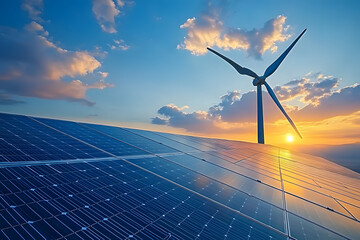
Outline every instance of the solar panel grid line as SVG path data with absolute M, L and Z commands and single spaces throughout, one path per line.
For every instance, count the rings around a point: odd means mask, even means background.
M 231 185 L 225 183 L 220 181 L 217 179 L 206 175 L 198 171 L 192 169 L 188 167 L 171 160 L 167 159 L 169 158 L 159 157 L 160 158 L 170 162 L 174 164 L 182 167 L 186 169 L 206 177 L 211 179 L 212 180 L 216 182 L 218 182 L 227 186 L 233 189 L 241 192 L 244 193 L 249 196 L 257 199 L 261 201 L 264 201 L 271 205 L 275 207 L 279 207 L 274 204 L 270 202 L 268 202 L 258 197 L 248 193 Z M 255 181 L 253 181 L 257 183 L 259 182 Z M 139 166 L 138 164 L 137 166 Z M 276 189 L 275 187 L 274 189 Z
M 278 173 L 278 167 L 273 165 L 270 166 L 270 165 L 265 164 L 262 162 L 246 159 L 240 164 L 242 165 L 237 164 L 235 165 L 242 166 L 246 166 L 250 167 L 250 166 L 258 168 L 262 168 L 260 169 L 269 173 L 276 174 Z
M 360 202 L 360 197 L 359 195 L 349 191 L 335 187 L 329 187 L 328 185 L 324 185 L 321 187 L 309 188 L 313 191 L 319 192 L 325 195 L 337 198 L 337 199 L 341 199 L 349 203 L 351 203 L 356 202 L 358 206 Z M 306 183 L 304 186 L 300 186 L 306 189 L 307 189 L 311 186 L 306 186 Z
M 189 140 L 189 139 L 185 138 L 181 135 L 177 135 L 175 136 L 174 134 L 158 132 L 152 132 L 152 133 L 162 137 L 166 138 L 170 140 L 175 141 L 188 146 L 191 147 L 195 148 L 199 149 L 198 148 L 185 143 L 178 140 L 180 137 L 180 139 Z M 213 145 L 206 144 L 192 141 L 194 144 L 198 144 L 202 145 L 211 149 L 213 149 Z M 200 137 L 198 137 L 198 139 L 203 139 Z M 191 137 L 190 140 L 191 141 Z
M 315 165 L 311 165 L 310 163 L 306 163 L 305 161 L 300 161 L 292 159 L 287 158 L 282 156 L 282 157 L 284 160 L 298 164 L 300 166 L 306 166 L 304 167 L 318 170 L 323 171 L 324 169 Z M 340 179 L 342 178 L 346 178 L 349 176 L 343 175 L 337 172 L 333 172 L 332 169 L 325 169 L 332 174 L 336 174 Z M 335 164 L 325 159 L 322 160 L 329 164 L 329 166 L 334 166 Z M 348 171 L 353 172 L 352 170 L 346 169 Z M 343 168 L 339 165 L 336 165 L 341 168 Z M 326 175 L 322 175 L 325 177 L 326 177 Z
M 324 171 L 322 170 L 318 171 L 319 169 L 306 166 L 306 168 L 301 167 L 300 164 L 296 163 L 298 165 L 296 166 L 291 165 L 287 166 L 287 164 L 284 164 L 284 168 L 289 169 L 289 170 L 296 169 L 296 171 L 300 172 L 301 173 L 306 173 L 310 175 L 312 175 L 308 173 L 310 169 L 318 170 L 317 171 L 318 176 L 316 177 L 321 177 L 331 182 L 335 182 L 332 179 L 327 176 L 329 173 L 328 171 L 327 174 L 321 173 Z M 335 175 L 338 176 L 339 180 L 337 181 L 340 181 L 340 179 L 349 179 L 347 178 L 343 178 L 343 176 L 339 175 L 336 173 L 334 173 L 330 172 L 331 175 Z
M 61 131 L 46 124 L 39 121 L 38 120 L 31 117 L 28 118 L 33 119 L 31 120 L 35 121 L 41 124 L 58 132 L 63 134 L 76 140 L 77 141 L 81 142 L 91 147 L 96 149 L 109 155 L 113 157 L 117 157 L 117 156 L 100 148 L 99 148 L 88 143 L 70 135 Z
M 347 209 L 350 209 L 352 213 L 356 219 L 356 220 L 360 222 L 360 208 L 356 206 L 349 204 L 348 204 L 344 202 L 340 201 L 342 205 L 345 205 Z
M 142 136 L 136 133 L 130 131 L 125 128 L 117 127 L 115 128 L 117 128 L 130 133 L 141 138 L 146 139 L 150 141 L 167 147 L 168 148 L 175 150 L 177 152 L 184 152 L 177 149 L 175 148 L 162 143 L 157 141 L 153 139 L 148 138 L 144 136 Z M 117 140 L 128 144 L 132 146 L 136 146 L 135 145 L 128 142 L 122 140 L 116 137 L 111 135 L 111 134 L 106 133 L 100 130 L 95 129 L 94 126 L 89 126 L 89 124 L 85 124 L 77 122 L 80 125 L 88 128 L 99 133 L 113 138 Z M 151 153 L 154 154 L 160 154 L 158 153 Z M 149 152 L 152 152 L 148 150 L 146 150 Z M 101 125 L 96 125 L 99 126 L 103 126 Z M 114 128 L 116 127 L 111 127 Z M 107 127 L 106 125 L 105 127 Z M 136 147 L 138 147 L 137 145 Z M 163 152 L 162 154 L 164 154 Z
M 141 228 L 143 229 L 140 229 L 132 235 L 136 235 L 143 230 L 144 230 L 154 222 L 158 221 L 159 220 L 163 217 L 164 217 L 168 214 L 173 210 L 185 203 L 189 198 L 182 201 L 182 202 L 175 206 L 171 209 L 165 213 L 163 213 L 163 215 L 158 217 L 157 219 L 153 220 L 146 225 Z
M 229 204 L 229 206 L 235 209 L 236 210 L 243 210 L 238 207 L 240 207 L 245 209 L 244 213 L 250 216 L 256 217 L 257 209 L 256 209 L 251 206 L 251 202 L 255 202 L 252 200 L 260 201 L 258 202 L 263 202 L 263 200 L 260 200 L 250 196 L 244 193 L 241 194 L 243 194 L 250 197 L 252 199 L 249 203 L 245 203 L 241 206 L 236 205 L 236 200 L 235 203 L 235 208 L 234 208 L 234 204 Z M 207 195 L 206 196 L 221 202 L 221 203 L 228 204 L 229 202 L 227 198 L 224 202 L 223 197 L 217 198 L 214 197 L 218 196 L 227 196 L 223 194 L 220 195 L 212 191 L 208 192 L 204 192 L 204 188 L 201 189 L 203 190 L 197 189 L 195 190 L 203 194 Z M 171 179 L 183 185 L 187 186 L 192 187 L 190 183 L 182 181 L 178 181 L 178 177 L 176 178 L 172 172 L 171 175 Z M 186 178 L 197 180 L 194 176 L 183 175 L 182 178 Z M 241 199 L 237 199 L 241 201 L 245 200 L 248 202 L 246 199 Z M 221 183 L 224 187 L 225 186 L 230 189 L 230 188 L 225 185 Z M 271 206 L 271 205 L 264 202 L 264 204 Z M 276 208 L 278 207 L 272 206 L 272 208 Z M 213 187 L 212 187 L 211 189 L 217 189 Z M 239 192 L 241 192 L 235 189 L 233 189 Z M 251 214 L 248 214 L 250 210 Z M 271 217 L 271 211 L 270 213 L 270 219 Z M 245 208 L 244 208 L 244 204 L 246 205 Z M 277 224 L 273 225 L 271 226 L 277 226 L 275 225 Z M 213 182 L 209 183 L 212 184 Z M 221 191 L 217 192 L 220 193 L 220 192 Z
M 167 158 L 159 157 L 169 161 L 170 161 L 191 171 L 195 171 L 194 170 L 183 165 L 181 165 L 175 162 L 170 160 Z M 96 130 L 93 131 L 99 132 L 99 133 L 112 138 L 118 141 L 124 142 L 117 138 L 107 134 L 100 132 Z M 151 154 L 153 154 L 147 150 L 141 148 L 136 146 L 133 146 L 143 151 L 148 152 Z M 250 178 L 247 176 L 241 175 L 255 181 L 257 181 L 257 179 L 254 179 Z M 228 169 L 226 169 L 226 170 L 236 173 L 234 174 L 240 174 L 236 172 Z M 270 187 L 273 187 L 270 185 L 268 185 L 264 183 L 261 183 Z M 213 180 L 217 181 L 219 181 L 213 178 L 212 178 Z M 182 152 L 185 154 L 190 155 L 184 152 Z M 220 166 L 218 166 L 222 168 L 224 167 Z M 94 129 L 88 128 L 92 130 Z M 129 143 L 123 142 L 127 144 Z M 132 146 L 134 145 L 128 144 Z M 177 150 L 181 152 L 183 151 Z M 199 174 L 203 175 L 205 174 L 201 174 L 201 173 Z M 212 164 L 211 162 L 208 163 Z M 154 155 L 156 155 L 155 153 Z M 198 173 L 200 172 L 196 172 Z M 259 197 L 258 199 L 260 199 Z
M 99 158 L 79 159 L 61 160 L 37 161 L 33 161 L 13 162 L 0 162 L 0 168 L 20 167 L 21 166 L 38 166 L 52 164 L 58 164 L 69 163 L 67 164 L 86 162 L 96 162 L 107 161 L 111 161 L 117 159 L 114 157 L 109 157 L 105 158 Z
M 4 139 L 1 140 L 5 142 L 8 144 L 8 145 L 14 147 L 17 151 L 21 152 L 21 153 L 29 158 L 33 159 L 34 161 L 35 159 L 31 157 L 31 156 L 24 152 L 20 149 L 17 148 L 12 144 L 8 142 Z M 7 159 L 5 156 L 3 157 L 6 159 Z
M 184 153 L 187 155 L 195 158 L 199 160 L 200 161 L 205 161 L 210 164 L 216 166 L 225 170 L 236 174 L 242 176 L 246 178 L 260 183 L 261 184 L 263 184 L 272 188 L 279 189 L 271 185 L 264 182 L 259 182 L 259 179 L 255 179 L 251 177 L 240 173 L 236 171 L 223 166 L 201 158 L 190 154 L 188 153 Z M 168 159 L 166 157 L 166 156 L 164 158 Z
M 134 145 L 121 140 L 115 137 L 110 135 L 97 130 L 82 124 L 81 125 L 91 130 L 103 135 L 107 137 L 109 137 L 117 141 L 121 142 L 138 149 L 148 153 L 151 155 L 158 156 L 164 156 L 161 154 L 150 152 L 150 151 Z M 174 148 L 173 149 L 181 153 L 186 154 L 186 153 L 181 151 Z M 126 158 L 126 156 L 121 156 L 122 158 Z M 170 153 L 165 153 L 165 156 L 169 154 Z M 129 157 L 132 158 L 134 157 Z M 167 147 L 169 147 L 168 145 Z M 172 155 L 171 153 L 170 155 Z
M 175 139 L 170 138 L 164 135 L 165 134 L 160 134 L 156 132 L 152 132 L 155 134 L 164 138 L 166 138 L 173 141 L 180 143 L 189 147 L 191 147 L 203 152 L 206 152 L 202 150 L 201 149 L 195 148 L 195 147 L 185 143 L 178 141 Z M 214 148 L 210 145 L 207 145 L 207 147 L 212 148 Z M 228 157 L 233 158 L 232 156 L 228 156 Z M 181 136 L 180 134 L 179 136 Z M 210 152 L 209 154 L 211 154 Z
M 43 150 L 36 145 L 29 143 L 31 145 L 35 148 L 37 148 L 41 150 Z M 23 141 L 29 142 L 27 140 L 23 139 Z M 20 137 L 16 134 L 13 134 L 18 137 Z M 10 124 L 11 125 L 15 127 L 14 125 Z M 18 149 L 16 150 L 20 150 L 20 151 L 22 150 Z M 24 154 L 26 154 L 25 152 Z
M 219 158 L 224 161 L 233 165 L 232 167 L 235 167 L 235 169 L 241 169 L 248 170 L 256 174 L 257 174 L 271 178 L 275 180 L 281 180 L 273 175 L 267 174 L 266 174 L 258 170 L 257 171 L 248 167 L 228 161 L 226 159 L 219 157 L 221 156 L 216 155 L 216 153 L 212 151 L 210 155 L 213 157 L 218 158 Z M 193 156 L 198 153 L 188 153 Z M 204 154 L 207 154 L 207 152 L 204 152 Z M 245 158 L 241 160 L 246 160 Z
M 310 179 L 315 183 L 316 186 L 321 187 L 318 182 L 314 179 Z
M 115 215 L 109 217 L 105 220 L 102 221 L 107 221 L 112 218 L 121 215 L 119 214 L 123 214 L 125 212 L 120 212 Z M 90 225 L 88 225 L 88 229 L 89 228 L 94 225 L 99 223 L 97 222 L 94 223 Z M 128 219 L 128 222 L 132 222 L 133 224 L 137 224 L 130 219 L 128 218 L 125 219 Z M 139 191 L 139 189 L 134 189 L 133 192 Z M 116 232 L 115 228 L 112 228 L 112 230 Z M 89 205 L 89 208 L 94 205 L 95 205 L 94 203 L 93 205 Z M 132 192 L 128 192 L 126 195 L 130 194 Z M 139 207 L 142 205 L 137 206 Z M 133 208 L 135 209 L 138 207 Z M 145 186 L 148 187 L 150 186 Z M 99 203 L 95 203 L 97 204 Z M 124 217 L 123 215 L 122 217 Z
M 279 155 L 280 157 L 281 158 L 288 161 L 296 162 L 298 164 L 303 165 L 308 167 L 317 168 L 313 166 L 305 163 L 303 162 L 298 161 L 288 158 L 284 157 Z M 275 156 L 275 155 L 268 153 L 264 153 L 260 152 L 260 153 L 265 154 L 267 154 Z M 278 149 L 282 150 L 281 148 Z
M 198 192 L 192 190 L 166 178 L 165 178 L 158 174 L 152 172 L 142 167 L 132 163 L 131 162 L 124 159 L 124 161 L 125 161 L 130 164 L 138 167 L 141 169 L 157 176 L 172 183 L 173 184 L 193 193 L 202 197 L 206 199 L 230 210 L 244 217 L 261 225 L 284 236 L 289 237 L 293 239 L 293 238 L 276 229 L 261 222 L 242 213 L 227 206 L 226 205 L 216 201 L 203 195 L 198 193 Z
M 296 176 L 301 176 L 309 178 L 311 177 L 311 180 L 314 177 L 316 178 L 316 182 L 321 186 L 319 187 L 323 187 L 323 185 L 321 184 L 327 185 L 336 186 L 344 188 L 348 188 L 343 183 L 339 182 L 335 182 L 328 179 L 319 178 L 319 176 L 313 176 L 312 176 L 305 172 L 294 172 L 294 170 L 289 170 L 288 168 L 284 170 L 293 174 L 298 175 Z
M 300 215 L 293 212 L 287 211 L 289 215 L 290 214 L 291 214 L 312 224 L 319 227 L 319 228 L 324 229 L 336 235 L 341 238 L 350 240 L 352 239 L 340 233 L 329 228 L 319 224 L 320 223 L 316 223 L 316 222 L 309 219 L 305 218 Z
M 160 136 L 166 138 L 166 136 L 164 136 L 164 134 L 159 135 L 161 134 L 157 134 Z M 168 138 L 169 140 L 176 141 L 176 140 Z M 199 149 L 200 151 L 205 152 L 205 151 Z M 185 145 L 187 144 L 183 143 L 181 144 L 185 144 Z M 156 134 L 155 132 L 154 134 Z M 179 143 L 181 143 L 180 141 Z M 224 160 L 226 160 L 225 158 Z M 190 145 L 189 144 L 189 146 L 190 146 Z
M 333 209 L 333 208 L 329 206 L 325 206 L 314 201 L 312 201 L 308 199 L 292 193 L 285 190 L 284 192 L 287 194 L 291 195 L 304 201 L 311 203 L 327 210 L 333 212 L 342 216 L 348 218 L 352 220 L 356 220 L 348 216 L 345 214 Z M 343 206 L 339 204 L 339 207 L 343 208 Z M 347 212 L 349 211 L 347 209 L 343 209 Z M 330 198 L 337 202 L 334 198 Z
M 347 212 L 351 217 L 357 221 L 358 221 L 354 215 L 342 204 L 341 205 L 341 201 L 340 203 L 336 198 L 332 197 L 339 205 L 343 207 L 346 212 L 347 210 Z
M 166 139 L 176 142 L 189 147 L 195 149 L 196 149 L 202 152 L 206 152 L 205 151 L 197 148 L 188 144 L 178 141 L 175 139 L 170 138 L 168 137 L 164 134 L 163 134 L 156 132 L 151 132 L 151 133 Z M 131 130 L 127 129 L 125 130 L 127 130 L 131 132 Z M 209 147 L 211 146 L 206 146 Z M 180 134 L 179 136 L 181 136 Z
M 354 200 L 359 200 L 349 196 L 345 195 L 342 193 L 335 194 L 337 193 L 337 192 L 333 190 L 329 190 L 328 194 L 320 191 L 325 189 L 323 188 L 318 188 L 318 190 L 313 188 L 309 188 L 309 187 L 302 185 L 297 184 L 299 183 L 295 183 L 290 181 L 284 180 L 287 182 L 291 183 L 300 187 L 316 193 L 318 193 L 324 196 L 333 198 L 338 200 L 339 199 L 339 195 L 345 196 Z M 342 200 L 344 201 L 350 204 L 352 203 L 347 202 L 347 200 Z
M 242 164 L 241 165 L 235 164 L 242 167 L 246 169 L 260 174 L 269 177 L 273 178 L 277 180 L 281 180 L 278 178 L 277 179 L 277 174 L 275 172 L 271 171 L 268 169 L 264 169 L 263 167 L 259 167 L 260 164 L 255 165 L 251 164 L 249 164 L 246 162 L 242 162 Z
M 50 129 L 40 124 L 33 121 L 29 118 L 25 116 L 15 118 L 12 115 L 0 114 L 0 120 L 5 123 L 7 127 L 13 126 L 11 127 L 16 130 L 20 135 L 23 131 L 25 134 L 21 137 L 16 137 L 14 144 L 17 144 L 18 148 L 20 147 L 29 152 L 29 154 L 25 152 L 21 152 L 23 156 L 28 156 L 32 153 L 35 158 L 27 159 L 17 154 L 16 157 L 17 158 L 11 157 L 9 161 L 18 161 L 19 159 L 28 160 L 60 159 L 64 159 L 64 157 L 60 155 L 69 156 L 66 158 L 76 158 L 75 156 L 80 157 L 78 156 L 84 157 L 87 153 L 76 147 L 64 142 L 69 140 L 66 136 L 60 133 L 57 133 Z M 14 135 L 19 136 L 15 133 L 12 135 L 6 135 L 10 140 Z M 64 147 L 67 147 L 68 152 L 64 152 Z M 37 149 L 37 155 L 33 152 Z M 4 152 L 3 147 L 0 151 Z M 45 131 L 51 131 L 51 135 L 50 133 Z M 76 141 L 75 143 L 82 144 Z M 10 129 L 4 129 L 8 131 Z M 28 145 L 24 145 L 25 142 Z M 10 156 L 4 156 L 9 158 Z M 87 155 L 88 157 L 92 155 Z M 9 121 L 13 121 L 10 123 Z M 40 147 L 36 146 L 39 145 Z
M 211 152 L 204 151 L 200 149 L 197 149 L 200 151 L 204 153 L 210 154 L 211 156 Z M 154 134 L 156 134 L 162 137 L 166 138 L 166 136 L 161 135 L 154 132 Z M 169 140 L 176 141 L 176 140 L 168 138 Z M 178 142 L 185 145 L 187 144 L 184 143 Z M 194 147 L 189 145 L 188 145 L 190 147 Z M 226 159 L 223 160 L 228 161 Z M 247 177 L 249 176 L 244 176 Z M 188 155 L 190 155 L 189 153 Z M 256 178 L 255 180 L 257 180 Z
M 251 168 L 252 167 L 247 165 L 249 164 L 237 164 L 226 159 L 216 154 L 216 152 L 212 151 L 210 152 L 204 152 L 202 153 L 208 154 L 214 157 L 217 157 L 225 161 L 245 169 L 261 175 L 267 176 L 267 177 L 275 179 L 275 180 L 279 180 L 279 179 L 275 177 L 270 175 L 269 173 L 273 174 L 273 172 L 271 172 L 265 169 L 263 170 L 261 169 L 260 171 L 259 169 L 255 170 Z M 240 161 L 248 160 L 245 158 Z M 264 173 L 264 171 L 266 172 L 268 173 Z M 189 153 L 192 155 L 194 154 Z
M 286 159 L 292 160 L 293 162 L 297 162 L 301 164 L 310 166 L 321 170 L 325 170 L 330 173 L 335 173 L 345 177 L 358 178 L 358 173 L 354 172 L 354 171 L 337 164 L 320 157 L 317 157 L 312 155 L 296 152 L 290 152 L 289 150 L 283 149 L 282 150 L 282 157 Z
M 230 162 L 216 156 L 208 154 L 207 152 L 203 152 L 202 155 L 195 153 L 187 153 L 188 156 L 191 156 L 198 159 L 227 170 L 233 172 L 237 174 L 256 181 L 259 182 L 263 178 L 269 178 L 278 181 L 279 179 L 272 177 L 274 176 L 269 176 L 265 174 L 246 168 L 244 170 L 243 166 L 234 165 Z M 250 175 L 248 171 L 247 174 L 241 172 L 247 171 L 245 170 L 246 169 L 251 171 L 255 173 L 259 177 L 254 177 Z M 261 181 L 266 185 L 270 186 L 275 187 L 265 181 Z M 218 161 L 214 162 L 213 158 L 216 158 L 220 160 L 220 161 Z M 220 164 L 221 160 L 222 164 Z
M 291 235 L 291 234 L 288 212 L 286 203 L 286 199 L 285 194 L 283 181 L 282 177 L 281 166 L 281 162 L 280 157 L 278 162 L 279 166 L 279 172 L 281 184 L 282 198 L 283 207 L 284 211 L 284 222 L 286 234 Z

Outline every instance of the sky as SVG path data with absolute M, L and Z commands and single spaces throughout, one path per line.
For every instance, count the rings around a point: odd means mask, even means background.
M 256 142 L 256 90 L 250 77 L 238 74 L 230 65 L 205 49 L 210 47 L 260 75 L 293 41 L 307 27 L 306 32 L 276 71 L 267 81 L 296 125 L 304 139 L 299 138 L 263 87 L 263 96 L 266 143 L 282 146 L 295 145 L 330 144 L 336 145 L 360 142 L 360 90 L 359 79 L 360 5 L 359 1 L 308 0 L 300 1 L 212 1 L 174 0 L 170 1 L 122 0 L 16 0 L 12 1 L 0 1 L 0 111 L 3 112 L 98 123 L 201 136 Z M 294 140 L 291 144 L 286 141 L 290 134 Z

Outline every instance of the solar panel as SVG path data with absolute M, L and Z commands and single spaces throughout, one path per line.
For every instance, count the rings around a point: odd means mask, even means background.
M 246 218 L 233 211 L 145 171 L 120 160 L 86 163 L 56 164 L 22 167 L 9 167 L 0 169 L 1 183 L 7 189 L 12 188 L 1 196 L 2 238 L 46 238 L 51 239 L 64 237 L 69 238 L 101 238 L 105 236 L 109 238 L 147 238 L 162 239 L 167 237 L 177 239 L 191 239 L 199 237 L 217 239 L 229 237 L 241 239 L 241 235 L 253 238 L 286 238 L 285 236 L 262 225 Z
M 24 116 L 5 114 L 0 114 L 0 158 L 2 162 L 21 161 L 57 160 L 64 159 L 88 158 L 99 157 L 107 157 L 109 155 L 102 152 L 61 133 L 47 127 Z
M 320 158 L 288 151 L 277 147 L 225 140 L 201 138 L 124 128 L 7 114 L 0 114 L 0 239 L 53 239 L 58 238 L 81 239 L 290 239 L 360 239 L 360 175 L 352 171 Z
M 91 124 L 81 124 L 95 130 L 112 137 L 124 142 L 125 142 L 134 146 L 141 146 L 141 148 L 149 152 L 157 154 L 162 153 L 174 153 L 179 152 L 176 148 L 169 147 L 163 144 L 147 138 L 140 136 L 137 134 L 132 133 L 132 132 L 122 128 L 116 127 L 107 126 Z
M 132 146 L 128 144 L 118 140 L 110 137 L 102 133 L 95 131 L 77 123 L 65 121 L 60 121 L 49 119 L 41 119 L 37 118 L 36 120 L 50 127 L 58 130 L 67 135 L 74 137 L 79 140 L 104 151 L 104 152 L 112 154 L 117 156 L 136 155 L 144 155 L 149 154 L 136 146 Z

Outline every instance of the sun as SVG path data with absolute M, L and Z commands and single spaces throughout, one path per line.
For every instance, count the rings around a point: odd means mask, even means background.
M 294 137 L 290 134 L 287 134 L 286 139 L 287 142 L 290 143 L 294 141 Z

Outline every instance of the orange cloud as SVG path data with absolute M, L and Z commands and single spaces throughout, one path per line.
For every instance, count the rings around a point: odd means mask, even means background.
M 97 73 L 93 72 L 100 67 L 101 63 L 89 53 L 85 51 L 72 51 L 61 48 L 46 38 L 43 33 L 46 32 L 40 24 L 33 22 L 25 27 L 26 31 L 22 32 L 7 28 L 0 28 L 0 50 L 2 57 L 0 60 L 1 65 L 0 74 L 0 88 L 4 93 L 17 95 L 50 99 L 66 99 L 72 101 L 77 101 L 87 105 L 93 105 L 94 103 L 86 99 L 85 96 L 88 89 L 102 89 L 114 86 L 104 81 L 108 73 L 101 72 Z M 72 78 L 84 78 L 85 76 L 90 80 L 92 75 L 98 80 L 94 82 L 84 82 L 81 80 Z M 73 79 L 65 82 L 64 78 Z
M 322 75 L 317 74 L 313 75 L 308 75 L 299 80 L 294 80 L 282 86 L 276 87 L 283 102 L 284 107 L 295 122 L 300 131 L 304 137 L 303 143 L 311 144 L 321 140 L 329 144 L 335 144 L 341 142 L 351 142 L 360 140 L 360 134 L 354 134 L 357 130 L 360 120 L 360 104 L 358 96 L 360 95 L 360 85 L 357 84 L 339 89 L 336 89 L 340 79 Z M 241 95 L 239 91 L 233 91 L 221 96 L 220 103 L 210 107 L 208 111 L 197 111 L 188 113 L 185 109 L 172 104 L 161 107 L 158 111 L 159 116 L 153 118 L 152 123 L 154 124 L 184 129 L 184 130 L 205 136 L 212 136 L 249 141 L 255 141 L 256 133 L 256 92 L 252 91 Z M 284 142 L 286 134 L 293 133 L 293 130 L 285 118 L 269 96 L 267 92 L 263 92 L 264 114 L 267 136 L 271 135 L 271 139 L 269 143 L 278 144 Z M 301 108 L 296 105 L 284 104 L 284 101 L 295 98 L 301 106 L 306 98 L 307 105 Z M 295 142 L 299 143 L 300 139 L 295 138 Z M 280 92 L 285 89 L 289 92 Z M 335 142 L 330 143 L 330 139 Z

